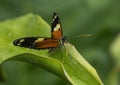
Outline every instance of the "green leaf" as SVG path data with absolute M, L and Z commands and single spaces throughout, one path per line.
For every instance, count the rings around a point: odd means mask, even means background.
M 103 84 L 96 72 L 96 70 L 80 55 L 74 47 L 74 46 L 68 43 L 65 43 L 64 46 L 60 46 L 50 53 L 48 53 L 48 50 L 36 50 L 25 48 L 15 46 L 12 44 L 15 39 L 23 37 L 39 36 L 42 37 L 50 37 L 51 33 L 50 26 L 40 17 L 37 15 L 30 14 L 14 19 L 5 21 L 0 23 L 0 63 L 2 64 L 7 61 L 12 60 L 19 60 L 29 62 L 38 65 L 47 70 L 59 76 L 67 81 L 73 85 L 103 85 Z

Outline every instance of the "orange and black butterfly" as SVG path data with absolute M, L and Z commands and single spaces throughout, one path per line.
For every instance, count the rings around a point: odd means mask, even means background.
M 48 49 L 52 50 L 54 48 L 60 47 L 59 46 L 64 44 L 67 40 L 66 41 L 66 37 L 63 37 L 62 28 L 61 23 L 59 17 L 57 13 L 54 13 L 53 16 L 52 20 L 53 18 L 53 20 L 51 24 L 51 38 L 47 38 L 37 37 L 28 37 L 16 39 L 13 43 L 15 46 L 26 47 L 26 48 L 39 49 Z

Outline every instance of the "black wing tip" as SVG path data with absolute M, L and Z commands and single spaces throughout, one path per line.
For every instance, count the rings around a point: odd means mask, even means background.
M 13 41 L 13 45 L 18 46 L 19 40 L 18 39 Z
M 58 15 L 55 11 L 53 14 L 54 15 Z
M 54 13 L 52 19 L 53 19 L 53 23 L 59 24 L 57 23 L 60 22 L 60 19 L 58 14 L 56 13 Z
M 60 19 L 57 13 L 55 11 L 53 14 L 52 20 L 53 18 L 51 25 L 51 27 L 52 31 L 51 29 L 52 33 L 54 31 L 54 27 L 59 23 L 60 23 Z
M 19 38 L 21 39 L 17 39 L 13 41 L 13 45 L 23 47 L 33 48 L 31 47 L 35 44 L 32 43 L 37 39 L 35 38 Z
M 55 17 L 59 19 L 59 17 L 58 13 L 54 12 L 53 14 L 53 18 L 55 18 Z

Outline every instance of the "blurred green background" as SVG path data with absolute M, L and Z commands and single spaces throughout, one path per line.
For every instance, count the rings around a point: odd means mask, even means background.
M 15 18 L 24 15 L 28 13 L 32 13 L 40 15 L 44 20 L 50 24 L 51 24 L 53 12 L 57 12 L 59 15 L 61 19 L 64 35 L 68 36 L 68 41 L 76 47 L 76 48 L 84 57 L 97 71 L 100 77 L 104 83 L 106 85 L 120 85 L 120 66 L 118 61 L 115 55 L 111 55 L 110 48 L 111 45 L 114 40 L 120 32 L 120 0 L 58 0 L 7 0 L 0 0 L 0 20 L 1 22 L 5 20 Z M 53 74 L 50 73 L 42 69 L 37 66 L 23 62 L 17 61 L 12 61 L 4 64 L 4 68 L 6 72 L 7 79 L 6 83 L 0 83 L 0 85 L 68 85 L 68 83 Z M 89 37 L 72 37 L 76 35 L 81 35 L 79 34 L 89 34 L 93 36 Z

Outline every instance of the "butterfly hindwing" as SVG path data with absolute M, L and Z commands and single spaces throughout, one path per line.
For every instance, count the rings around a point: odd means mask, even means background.
M 14 45 L 22 47 L 30 48 L 35 49 L 43 49 L 56 48 L 58 45 L 59 47 L 59 41 L 54 39 L 48 38 L 32 37 L 28 37 L 26 38 L 21 38 L 14 41 Z
M 57 13 L 54 13 L 53 16 L 52 20 L 53 18 L 53 20 L 51 24 L 51 32 L 52 38 L 60 40 L 58 39 L 62 38 L 63 34 L 62 33 L 62 28 L 61 24 L 60 19 Z

